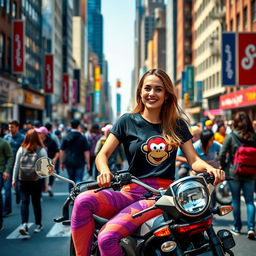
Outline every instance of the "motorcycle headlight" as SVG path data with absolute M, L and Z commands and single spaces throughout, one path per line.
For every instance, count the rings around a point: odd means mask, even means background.
M 209 194 L 207 189 L 205 185 L 204 185 L 200 182 L 196 180 L 188 180 L 184 182 L 181 182 L 177 188 L 174 193 L 175 195 L 174 197 L 177 205 L 180 211 L 184 214 L 188 216 L 197 216 L 201 214 L 207 209 L 209 202 Z

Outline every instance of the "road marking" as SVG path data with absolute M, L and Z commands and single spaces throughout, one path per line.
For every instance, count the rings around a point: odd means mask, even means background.
M 54 194 L 54 196 L 67 196 L 70 194 L 67 192 L 53 192 Z M 49 197 L 49 194 L 47 192 L 43 192 L 42 195 L 48 197 Z
M 71 233 L 70 230 L 70 226 L 66 226 L 61 223 L 55 223 L 53 227 L 51 229 L 46 236 L 47 237 L 70 237 Z
M 21 225 L 19 225 L 10 235 L 5 238 L 8 239 L 29 239 L 30 237 L 30 235 L 22 235 L 19 233 L 19 229 L 23 226 Z M 28 229 L 35 224 L 33 223 L 28 223 Z

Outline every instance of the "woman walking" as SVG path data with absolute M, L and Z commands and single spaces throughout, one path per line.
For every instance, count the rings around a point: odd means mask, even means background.
M 243 192 L 243 196 L 244 196 L 247 209 L 247 215 L 248 239 L 255 239 L 255 215 L 254 196 L 255 176 L 240 176 L 234 173 L 234 156 L 239 147 L 243 144 L 247 146 L 256 147 L 256 136 L 253 129 L 252 123 L 248 115 L 244 112 L 238 112 L 235 116 L 233 123 L 233 132 L 226 136 L 220 154 L 220 163 L 223 169 L 226 171 L 227 175 L 233 177 L 234 180 L 229 182 L 231 190 L 232 196 L 232 201 L 234 221 L 234 225 L 230 231 L 235 235 L 240 235 L 242 227 L 240 203 L 241 189 Z M 228 160 L 226 160 L 228 155 Z
M 27 133 L 23 143 L 21 145 L 17 152 L 14 168 L 12 184 L 15 188 L 17 179 L 19 180 L 20 189 L 21 197 L 21 214 L 22 226 L 19 230 L 21 235 L 29 235 L 28 231 L 29 209 L 30 198 L 31 196 L 34 213 L 36 227 L 34 232 L 39 233 L 43 228 L 41 220 L 42 219 L 41 208 L 41 183 L 38 176 L 35 171 L 34 167 L 37 160 L 41 157 L 47 157 L 47 153 L 41 140 L 38 134 L 35 129 L 30 129 Z

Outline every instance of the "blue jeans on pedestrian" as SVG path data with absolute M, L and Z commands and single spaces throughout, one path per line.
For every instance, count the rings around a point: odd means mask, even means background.
M 4 182 L 5 197 L 4 202 L 4 213 L 8 214 L 8 213 L 12 212 L 12 176 L 11 174 L 6 182 Z
M 241 207 L 240 202 L 241 190 L 243 191 L 243 195 L 245 200 L 247 211 L 247 222 L 248 230 L 254 230 L 255 226 L 255 216 L 254 195 L 254 188 L 255 180 L 233 180 L 229 182 L 232 195 L 233 217 L 234 215 L 234 227 L 240 231 L 242 227 L 241 214 Z
M 68 173 L 69 179 L 73 180 L 76 183 L 78 183 L 82 181 L 83 179 L 85 167 L 85 165 L 84 165 L 81 167 L 75 168 L 77 167 L 66 166 L 67 171 Z M 70 192 L 72 188 L 72 184 L 69 184 L 69 190 Z

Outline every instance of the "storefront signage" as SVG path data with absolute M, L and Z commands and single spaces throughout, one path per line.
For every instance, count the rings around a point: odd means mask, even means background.
M 254 87 L 253 87 L 239 91 L 229 94 L 220 96 L 220 108 L 224 110 L 227 109 L 238 108 L 252 105 L 256 105 L 256 86 Z
M 226 33 L 222 33 L 222 84 L 225 85 L 235 85 L 236 83 L 236 33 L 230 32 L 224 32 Z
M 255 73 L 256 69 L 256 33 L 248 33 L 244 32 L 246 33 L 239 33 L 238 36 L 239 50 L 238 57 L 239 79 L 239 85 L 256 85 L 256 77 Z
M 43 110 L 44 108 L 44 96 L 42 95 L 37 94 L 23 89 L 24 97 L 23 101 L 24 99 L 23 105 L 27 106 L 27 107 L 39 109 Z
M 54 82 L 53 75 L 54 69 L 53 71 L 54 66 L 54 62 L 53 55 L 51 54 L 45 54 L 45 58 L 44 75 L 44 92 L 48 94 L 53 94 L 54 90 Z
M 64 104 L 68 104 L 69 102 L 69 75 L 67 74 L 63 74 L 62 85 L 62 103 Z
M 189 95 L 189 101 L 192 102 L 194 101 L 194 67 L 192 66 L 186 66 L 186 78 L 187 88 L 187 92 Z
M 25 29 L 25 22 L 22 20 L 13 20 L 12 23 L 12 72 L 15 73 L 23 73 L 25 70 L 25 45 L 24 41 Z

